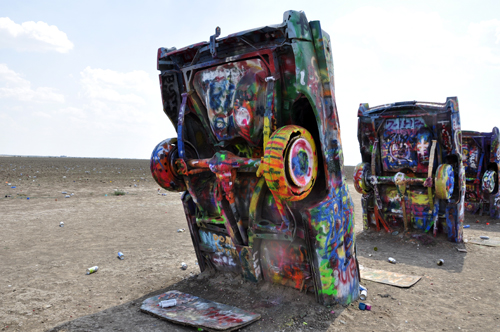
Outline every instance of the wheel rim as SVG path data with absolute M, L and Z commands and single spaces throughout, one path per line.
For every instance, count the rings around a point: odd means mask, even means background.
M 313 159 L 314 157 L 312 148 L 309 142 L 302 137 L 297 137 L 292 140 L 289 149 L 287 161 L 287 168 L 289 177 L 294 185 L 300 188 L 304 188 L 308 186 L 312 179 L 313 167 Z

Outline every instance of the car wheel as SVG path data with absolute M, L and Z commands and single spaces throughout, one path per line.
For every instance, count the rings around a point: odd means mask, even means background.
M 454 171 L 452 166 L 448 164 L 442 164 L 437 168 L 436 172 L 435 181 L 435 185 L 436 197 L 439 199 L 450 199 L 453 193 L 454 189 Z
M 364 163 L 360 163 L 355 167 L 354 172 L 353 178 L 354 182 L 354 186 L 357 192 L 361 194 L 368 194 L 372 189 L 368 181 L 371 174 L 371 170 L 370 165 L 369 163 L 363 162 Z
M 158 184 L 158 185 L 167 190 L 172 191 L 177 191 L 179 192 L 187 190 L 183 177 L 176 172 L 175 161 L 178 157 L 178 153 L 177 138 L 169 138 L 159 143 L 152 152 L 150 163 L 150 169 L 153 177 Z M 189 158 L 199 158 L 195 148 L 188 142 L 185 142 L 186 156 Z
M 266 145 L 263 158 L 264 170 L 263 174 L 269 188 L 275 196 L 288 201 L 297 201 L 306 197 L 311 191 L 316 179 L 318 166 L 318 160 L 316 148 L 314 140 L 312 136 L 305 128 L 294 125 L 289 125 L 280 128 L 273 133 L 269 139 Z

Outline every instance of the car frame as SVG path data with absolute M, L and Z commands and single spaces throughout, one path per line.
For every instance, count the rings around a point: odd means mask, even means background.
M 370 108 L 368 104 L 361 104 L 358 110 L 358 137 L 362 162 L 356 166 L 353 177 L 356 190 L 362 194 L 362 203 L 364 228 L 380 230 L 382 226 L 388 233 L 394 230 L 409 231 L 413 230 L 430 231 L 435 235 L 440 232 L 446 233 L 449 240 L 455 242 L 462 242 L 463 234 L 465 179 L 462 157 L 461 134 L 458 101 L 456 97 L 448 97 L 445 103 L 435 103 L 411 101 L 387 104 Z
M 356 255 L 353 204 L 345 179 L 339 121 L 336 107 L 330 37 L 322 29 L 319 21 L 308 21 L 303 12 L 286 11 L 281 24 L 253 29 L 219 38 L 220 29 L 207 41 L 179 49 L 159 48 L 157 58 L 164 111 L 178 132 L 176 137 L 160 142 L 151 155 L 151 172 L 158 184 L 167 190 L 183 192 L 182 200 L 191 236 L 201 271 L 212 269 L 240 274 L 247 280 L 255 282 L 262 280 L 314 293 L 318 302 L 327 305 L 335 303 L 348 304 L 359 297 L 359 269 Z
M 462 135 L 463 143 L 463 161 L 465 169 L 466 181 L 465 210 L 473 214 L 477 213 L 481 215 L 485 213 L 492 218 L 500 219 L 500 193 L 498 189 L 499 177 L 500 153 L 500 136 L 498 127 L 494 127 L 492 132 L 463 131 Z

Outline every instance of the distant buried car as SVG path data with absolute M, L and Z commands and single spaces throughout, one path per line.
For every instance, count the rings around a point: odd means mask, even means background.
M 432 231 L 435 235 L 439 232 L 445 232 L 450 241 L 461 242 L 463 230 L 465 183 L 464 169 L 461 156 L 461 134 L 458 102 L 456 97 L 447 98 L 446 103 L 411 102 L 399 102 L 370 108 L 368 104 L 361 104 L 358 111 L 358 136 L 362 162 L 356 166 L 354 173 L 354 184 L 357 191 L 362 194 L 362 201 L 364 229 L 373 228 L 379 230 L 383 227 L 388 232 L 396 229 Z
M 498 190 L 499 175 L 500 153 L 499 129 L 495 126 L 490 133 L 467 131 L 463 131 L 463 159 L 466 176 L 465 210 L 471 213 L 488 214 L 490 217 L 500 219 L 500 194 Z
M 158 66 L 164 111 L 177 130 L 177 137 L 160 142 L 151 154 L 151 173 L 159 185 L 167 190 L 185 192 L 182 199 L 192 239 L 201 270 L 209 268 L 241 274 L 244 278 L 255 282 L 261 279 L 315 293 L 319 302 L 325 304 L 339 303 L 346 304 L 358 299 L 359 275 L 354 239 L 353 204 L 345 181 L 340 130 L 335 100 L 330 38 L 321 28 L 319 21 L 308 22 L 304 12 L 286 11 L 282 24 L 254 29 L 219 38 L 220 28 L 208 41 L 178 49 L 158 49 Z

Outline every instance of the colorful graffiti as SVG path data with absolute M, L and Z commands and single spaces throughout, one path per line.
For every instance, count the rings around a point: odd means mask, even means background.
M 466 185 L 465 208 L 469 213 L 486 214 L 493 218 L 500 218 L 500 214 L 498 208 L 497 199 L 500 195 L 498 191 L 498 174 L 500 162 L 499 157 L 499 130 L 495 126 L 491 132 L 487 133 L 482 132 L 466 131 L 462 133 L 463 144 L 462 149 L 463 160 L 465 168 Z
M 272 282 L 315 293 L 319 302 L 328 305 L 335 303 L 347 304 L 358 299 L 359 279 L 355 247 L 353 205 L 345 179 L 340 128 L 336 106 L 330 36 L 323 31 L 318 21 L 308 22 L 303 12 L 287 11 L 281 25 L 245 31 L 224 37 L 212 36 L 209 43 L 200 43 L 180 49 L 158 49 L 158 63 L 164 111 L 177 129 L 177 138 L 163 141 L 154 149 L 151 161 L 151 172 L 159 185 L 169 190 L 186 191 L 182 199 L 190 232 L 201 269 L 238 272 L 247 280 Z
M 362 161 L 355 169 L 354 182 L 356 190 L 362 194 L 363 219 L 365 229 L 373 228 L 380 231 L 382 225 L 386 231 L 399 228 L 419 230 L 426 232 L 432 231 L 435 235 L 439 232 L 445 233 L 450 241 L 462 242 L 463 215 L 465 192 L 465 169 L 462 163 L 462 147 L 458 101 L 454 96 L 443 103 L 400 102 L 370 108 L 368 104 L 360 104 L 358 111 L 358 136 Z
M 211 331 L 230 331 L 238 329 L 261 318 L 259 314 L 254 313 L 231 306 L 207 300 L 185 293 L 174 290 L 146 299 L 142 304 L 140 310 L 142 311 L 179 324 L 197 327 L 201 330 L 204 329 Z M 175 300 L 176 305 L 171 307 L 163 308 L 159 306 L 161 301 Z

